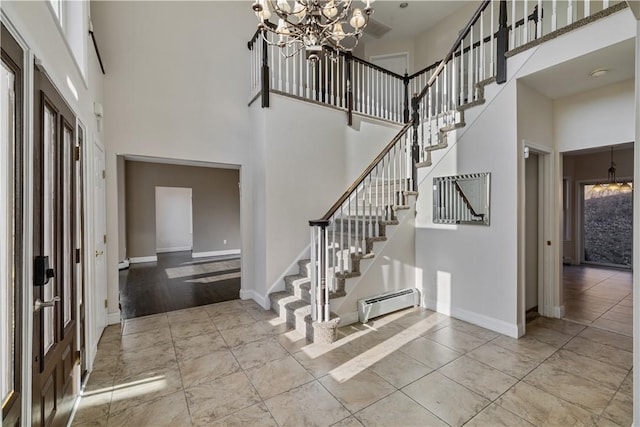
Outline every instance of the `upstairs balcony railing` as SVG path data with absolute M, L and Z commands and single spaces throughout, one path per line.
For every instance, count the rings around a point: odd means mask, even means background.
M 359 274 L 359 264 L 361 260 L 372 256 L 373 242 L 385 239 L 386 226 L 397 223 L 397 211 L 408 207 L 408 197 L 417 191 L 417 167 L 430 164 L 432 151 L 446 146 L 447 131 L 461 124 L 461 109 L 480 100 L 482 83 L 495 78 L 498 84 L 505 82 L 507 77 L 506 53 L 553 36 L 554 32 L 570 25 L 577 26 L 590 22 L 594 14 L 606 15 L 624 7 L 624 2 L 559 0 L 539 1 L 517 0 L 484 0 L 479 6 L 443 60 L 412 75 L 399 75 L 346 53 L 334 52 L 333 59 L 326 58 L 316 63 L 309 63 L 302 54 L 288 60 L 278 53 L 279 48 L 269 45 L 258 32 L 248 44 L 251 51 L 251 99 L 260 98 L 262 107 L 269 107 L 269 92 L 280 93 L 346 110 L 349 125 L 354 112 L 405 124 L 401 130 L 326 213 L 323 217 L 309 222 L 311 229 L 311 300 L 313 321 L 329 321 L 329 301 L 332 296 L 344 295 L 345 280 Z

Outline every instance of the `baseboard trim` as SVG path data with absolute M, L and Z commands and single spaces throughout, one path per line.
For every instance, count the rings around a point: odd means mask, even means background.
M 357 323 L 359 322 L 359 316 L 357 311 L 353 311 L 355 312 L 344 313 L 339 315 L 340 319 L 340 321 L 339 326 L 345 326 Z
M 553 316 L 556 318 L 560 318 L 560 319 L 565 317 L 565 309 L 564 305 L 560 305 L 562 306 L 557 306 L 553 307 Z
M 191 251 L 193 247 L 189 246 L 186 246 L 182 247 L 162 248 L 157 248 L 156 251 L 158 253 L 165 253 L 176 252 Z
M 202 252 L 192 252 L 192 258 L 199 258 L 210 257 L 230 255 L 240 255 L 241 253 L 241 249 L 233 249 L 231 250 L 214 251 Z
M 153 262 L 157 262 L 157 255 L 153 255 L 155 256 L 137 257 L 133 257 L 129 258 L 129 262 L 132 264 L 141 263 Z
M 121 315 L 120 311 L 119 311 L 112 313 L 108 313 L 107 320 L 107 324 L 110 325 L 120 324 L 121 320 Z
M 251 299 L 260 305 L 263 309 L 268 310 L 270 309 L 270 299 L 260 294 L 253 290 L 246 290 L 240 289 L 240 299 L 245 300 Z
M 519 338 L 519 327 L 517 323 L 512 324 L 504 321 L 480 314 L 456 307 L 450 307 L 447 309 L 442 309 L 438 310 L 438 306 L 437 301 L 429 299 L 425 299 L 426 308 L 436 311 L 441 313 L 473 324 L 513 338 Z

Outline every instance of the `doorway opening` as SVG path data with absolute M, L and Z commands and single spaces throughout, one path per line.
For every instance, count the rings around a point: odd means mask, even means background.
M 563 167 L 566 184 L 563 189 L 567 207 L 564 217 L 564 244 L 562 278 L 562 292 L 565 310 L 564 318 L 630 336 L 632 332 L 632 254 L 633 214 L 632 210 L 633 190 L 632 184 L 634 149 L 632 143 L 567 153 L 563 157 Z M 608 172 L 611 168 L 615 168 L 614 181 Z
M 122 319 L 127 319 L 195 307 L 239 298 L 241 283 L 241 261 L 239 167 L 133 156 L 118 156 L 119 240 L 119 262 L 126 267 L 120 270 L 120 302 Z

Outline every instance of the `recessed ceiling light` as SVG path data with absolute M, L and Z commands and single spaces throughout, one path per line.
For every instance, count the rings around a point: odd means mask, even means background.
M 408 7 L 409 3 L 407 2 L 403 2 L 399 4 L 399 7 L 404 9 L 404 8 Z
M 598 68 L 600 69 L 593 70 L 590 74 L 591 77 L 596 78 L 601 77 L 608 73 L 608 69 L 604 68 Z

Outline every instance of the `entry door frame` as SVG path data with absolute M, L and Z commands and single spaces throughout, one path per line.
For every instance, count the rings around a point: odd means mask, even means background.
M 542 315 L 548 317 L 562 317 L 563 313 L 560 284 L 560 255 L 563 242 L 561 230 L 562 206 L 557 200 L 561 197 L 562 177 L 561 164 L 558 153 L 552 148 L 527 140 L 520 140 L 518 146 L 518 282 L 518 309 L 517 313 L 519 336 L 524 335 L 526 327 L 526 278 L 525 257 L 526 249 L 524 212 L 526 184 L 525 175 L 525 148 L 538 155 L 539 168 L 538 173 L 539 192 L 538 221 L 538 312 Z

